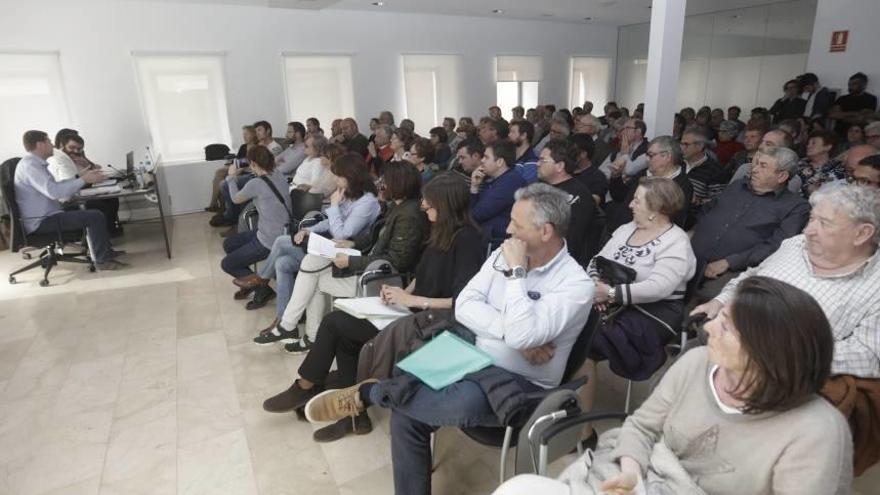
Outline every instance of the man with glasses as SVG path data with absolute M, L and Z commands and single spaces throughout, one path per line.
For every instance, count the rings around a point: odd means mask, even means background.
M 693 187 L 693 194 L 691 214 L 686 226 L 690 227 L 695 223 L 698 212 L 702 210 L 704 206 L 721 193 L 727 185 L 732 174 L 729 172 L 706 152 L 708 137 L 707 131 L 703 128 L 695 126 L 685 130 L 681 140 L 681 147 L 685 164 L 685 171 Z
M 649 141 L 645 138 L 646 124 L 641 119 L 630 118 L 625 121 L 619 135 L 620 139 L 620 150 L 616 152 L 611 152 L 598 168 L 610 179 L 617 177 L 631 178 L 636 176 L 647 168 L 648 159 L 645 153 L 648 149 Z
M 858 162 L 851 170 L 848 168 L 846 178 L 848 183 L 857 185 L 866 186 L 877 189 L 880 188 L 880 154 L 875 154 L 867 157 Z
M 792 119 L 796 119 L 803 115 L 806 102 L 800 95 L 800 86 L 797 80 L 788 80 L 784 86 L 784 96 L 775 102 L 768 112 L 772 115 L 773 123 L 777 124 L 785 120 Z
M 574 176 L 579 151 L 573 143 L 563 140 L 550 140 L 542 151 L 537 162 L 537 176 L 540 181 L 553 186 L 565 192 L 568 196 L 568 203 L 571 209 L 571 218 L 566 239 L 569 254 L 582 266 L 586 267 L 591 258 L 599 248 L 599 237 L 602 233 L 595 230 L 597 211 L 590 189 Z
M 588 113 L 577 116 L 575 120 L 574 136 L 579 135 L 584 135 L 589 137 L 594 144 L 594 148 L 591 160 L 598 164 L 603 163 L 610 151 L 608 143 L 597 137 L 601 129 L 601 124 L 598 118 Z
M 880 121 L 875 121 L 865 126 L 864 131 L 866 144 L 870 145 L 879 150 L 880 150 Z

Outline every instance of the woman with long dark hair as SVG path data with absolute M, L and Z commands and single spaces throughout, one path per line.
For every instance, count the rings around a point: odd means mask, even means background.
M 462 180 L 444 173 L 424 186 L 421 207 L 431 223 L 431 232 L 428 244 L 415 271 L 416 277 L 407 288 L 385 286 L 382 290 L 382 301 L 419 311 L 434 309 L 451 309 L 455 297 L 479 269 L 485 255 L 485 242 L 469 214 L 469 190 Z M 370 322 L 337 310 L 328 314 L 321 322 L 315 342 L 299 369 L 299 377 L 289 389 L 265 401 L 264 409 L 270 412 L 284 412 L 294 410 L 322 391 L 332 363 L 336 360 L 340 376 L 338 386 L 345 387 L 355 384 L 359 352 L 362 346 L 377 335 L 381 330 Z M 349 418 L 314 432 L 315 441 L 333 441 L 350 433 L 365 434 L 372 428 L 368 414 L 360 414 L 353 421 Z

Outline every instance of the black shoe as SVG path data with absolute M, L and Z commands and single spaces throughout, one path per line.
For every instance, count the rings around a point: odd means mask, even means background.
M 281 413 L 289 412 L 302 407 L 313 397 L 323 391 L 324 389 L 316 384 L 311 389 L 305 390 L 300 387 L 297 379 L 290 388 L 264 401 L 263 408 L 266 412 Z
M 264 286 L 256 289 L 253 299 L 246 304 L 246 310 L 255 310 L 264 307 L 270 301 L 276 297 L 275 291 L 271 287 Z
M 351 433 L 358 435 L 369 434 L 372 430 L 372 424 L 368 414 L 365 411 L 356 416 L 345 418 L 323 428 L 314 431 L 312 439 L 316 442 L 323 443 L 332 442 L 340 439 Z
M 304 336 L 300 339 L 298 339 L 293 342 L 284 345 L 284 351 L 288 353 L 294 354 L 298 354 L 307 353 L 313 345 L 313 342 L 309 340 L 308 336 Z
M 344 388 L 344 385 L 339 385 L 340 375 L 338 370 L 330 371 L 324 381 L 324 387 L 328 389 Z
M 269 345 L 276 342 L 295 342 L 299 337 L 298 331 L 296 329 L 292 330 L 287 330 L 282 327 L 280 322 L 272 331 L 260 334 L 252 340 L 259 345 Z
M 588 438 L 580 440 L 576 445 L 574 449 L 569 453 L 580 453 L 585 452 L 588 450 L 595 451 L 597 446 L 598 440 L 598 434 L 594 429 L 592 433 Z
M 253 289 L 241 289 L 234 293 L 234 300 L 243 300 L 247 298 L 253 291 Z
M 222 214 L 218 213 L 209 220 L 209 224 L 213 227 L 231 226 L 235 224 L 235 222 L 229 220 Z

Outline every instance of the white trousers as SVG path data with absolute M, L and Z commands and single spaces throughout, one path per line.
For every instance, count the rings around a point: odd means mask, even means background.
M 306 312 L 306 333 L 310 340 L 314 341 L 321 321 L 327 312 L 327 295 L 346 298 L 354 297 L 356 293 L 357 276 L 342 278 L 333 278 L 332 273 L 332 261 L 311 254 L 307 254 L 303 259 L 295 281 L 291 297 L 281 319 L 281 326 L 286 329 L 293 329 L 299 321 L 304 311 Z

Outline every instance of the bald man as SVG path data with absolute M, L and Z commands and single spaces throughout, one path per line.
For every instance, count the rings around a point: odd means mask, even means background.
M 341 123 L 341 134 L 343 137 L 341 143 L 349 152 L 353 152 L 363 156 L 367 156 L 369 140 L 363 135 L 359 131 L 356 121 L 352 118 L 346 118 Z

